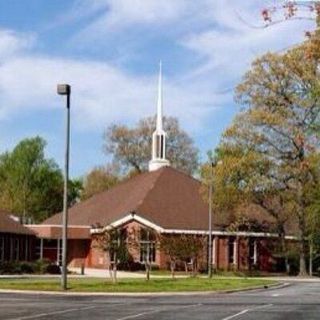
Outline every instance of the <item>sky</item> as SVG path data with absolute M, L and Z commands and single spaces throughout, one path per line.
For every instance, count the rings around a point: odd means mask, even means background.
M 221 135 L 241 107 L 234 102 L 234 89 L 255 58 L 268 51 L 279 52 L 304 40 L 304 31 L 313 29 L 313 23 L 306 20 L 285 21 L 264 29 L 260 11 L 280 2 L 272 0 L 110 0 L 0 0 L 0 152 L 10 149 L 23 138 L 39 135 L 47 140 L 46 154 L 62 166 L 64 161 L 65 123 L 64 97 L 56 95 L 56 83 L 68 83 L 72 86 L 71 109 L 71 154 L 70 165 L 72 178 L 82 176 L 95 166 L 106 164 L 111 157 L 103 152 L 103 132 L 112 123 L 134 125 L 140 118 L 153 115 L 156 111 L 157 83 L 159 60 L 162 60 L 163 71 L 164 114 L 178 118 L 182 127 L 190 134 L 201 153 L 201 159 L 205 161 L 207 151 L 213 149 L 219 142 Z

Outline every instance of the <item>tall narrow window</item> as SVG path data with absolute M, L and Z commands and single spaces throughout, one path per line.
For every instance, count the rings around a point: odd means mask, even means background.
M 19 255 L 20 253 L 19 250 L 20 252 L 19 247 L 20 243 L 19 238 L 15 238 L 14 241 L 14 260 L 18 261 L 19 259 Z
M 5 254 L 4 250 L 5 252 L 5 243 L 4 236 L 1 236 L 0 239 L 0 261 L 4 261 Z
M 160 157 L 161 159 L 164 158 L 164 137 L 165 136 L 161 135 L 160 140 Z
M 25 260 L 28 261 L 29 259 L 29 238 L 26 234 L 25 239 Z
M 230 237 L 228 243 L 228 263 L 231 264 L 235 264 L 235 249 L 234 251 L 235 243 L 235 239 L 234 237 Z

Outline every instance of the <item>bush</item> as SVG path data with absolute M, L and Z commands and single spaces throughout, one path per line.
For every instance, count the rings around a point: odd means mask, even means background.
M 48 260 L 44 259 L 42 260 L 38 260 L 34 262 L 20 261 L 8 261 L 0 262 L 0 274 L 3 275 L 26 274 L 61 274 L 61 272 L 60 267 L 55 264 L 52 263 Z
M 51 264 L 51 261 L 47 259 L 40 259 L 36 261 L 35 260 L 34 265 L 35 267 L 34 272 L 38 274 L 45 274 L 47 271 L 48 266 Z
M 0 263 L 0 274 L 21 274 L 21 268 L 20 263 L 16 262 L 12 262 L 6 261 Z
M 55 264 L 51 264 L 47 266 L 46 273 L 51 274 L 61 274 L 61 270 L 59 266 Z
M 35 267 L 34 263 L 28 262 L 20 262 L 20 270 L 22 274 L 30 274 L 35 273 Z

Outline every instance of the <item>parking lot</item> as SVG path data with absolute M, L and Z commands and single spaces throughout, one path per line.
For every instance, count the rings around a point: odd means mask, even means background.
M 272 289 L 266 289 L 227 294 L 181 295 L 173 295 L 157 296 L 153 295 L 143 296 L 84 296 L 70 295 L 66 296 L 58 295 L 0 293 L 0 320 L 51 319 L 89 319 L 93 320 L 100 319 L 115 320 L 138 319 L 151 319 L 155 320 L 166 319 L 186 320 L 191 319 L 229 320 L 234 319 L 257 319 L 261 320 L 270 319 L 288 319 L 292 320 L 301 319 L 319 319 L 320 309 L 320 283 L 293 283 L 280 288 Z

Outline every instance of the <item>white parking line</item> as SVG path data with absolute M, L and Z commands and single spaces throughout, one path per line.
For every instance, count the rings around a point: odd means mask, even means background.
M 232 319 L 249 312 L 252 311 L 268 307 L 272 306 L 272 304 L 267 304 L 269 305 L 264 305 L 253 308 L 247 309 L 245 309 L 235 314 L 234 314 L 220 320 L 228 320 Z
M 246 310 L 242 310 L 241 312 L 235 314 L 222 319 L 220 320 L 229 320 L 239 316 L 248 312 L 250 310 L 248 309 L 244 309 Z
M 49 313 L 35 314 L 37 315 L 24 316 L 16 318 L 12 318 L 8 320 L 23 320 L 40 318 L 49 316 L 54 315 L 62 314 L 72 312 L 86 310 L 96 308 L 92 306 L 88 307 L 80 308 L 76 308 L 64 310 Z
M 190 305 L 182 307 L 178 307 L 174 308 L 164 309 L 165 308 L 149 311 L 148 311 L 136 314 L 129 315 L 124 317 L 115 319 L 116 320 L 125 320 L 138 318 L 142 316 L 149 315 L 160 312 L 166 311 L 170 311 L 183 309 L 190 308 L 198 306 L 200 306 L 203 304 L 193 304 L 195 305 Z

